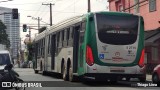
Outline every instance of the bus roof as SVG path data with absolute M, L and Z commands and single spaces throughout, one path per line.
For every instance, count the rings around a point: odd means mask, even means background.
M 61 30 L 66 27 L 72 25 L 81 21 L 82 21 L 83 18 L 88 15 L 95 13 L 100 13 L 113 14 L 117 14 L 130 15 L 134 15 L 136 14 L 132 14 L 123 12 L 116 12 L 104 11 L 100 11 L 98 12 L 92 12 L 82 15 L 75 16 L 64 20 L 60 22 L 55 25 L 50 27 L 46 30 L 45 30 L 39 34 L 39 35 L 35 37 L 35 41 L 37 41 L 45 37 L 45 36 L 55 32 L 59 30 Z M 140 15 L 135 15 L 138 16 Z
M 62 29 L 67 26 L 74 24 L 82 20 L 82 16 L 84 15 L 80 15 L 78 16 L 72 17 L 62 21 L 53 26 L 52 26 L 38 35 L 38 36 L 35 37 L 35 41 L 37 41 L 45 37 L 46 33 L 48 35 L 49 34 Z

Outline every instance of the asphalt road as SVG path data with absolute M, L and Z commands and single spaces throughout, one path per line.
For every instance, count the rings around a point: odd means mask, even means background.
M 26 90 L 158 90 L 160 89 L 159 87 L 149 86 L 149 85 L 152 85 L 152 81 L 151 83 L 150 79 L 145 83 L 140 83 L 136 80 L 133 79 L 133 80 L 129 82 L 125 81 L 118 81 L 118 83 L 103 82 L 89 81 L 91 82 L 75 82 L 63 81 L 63 80 L 52 75 L 45 75 L 45 76 L 41 74 L 35 74 L 33 70 L 34 69 L 24 68 L 15 68 L 16 71 L 20 74 L 20 78 L 22 79 L 26 82 L 32 82 L 30 83 L 35 82 L 40 83 L 42 84 L 40 85 L 44 87 L 38 87 L 30 88 L 32 87 L 28 88 L 27 86 Z M 144 87 L 146 86 L 137 86 L 141 84 L 146 85 L 148 85 L 148 86 Z M 10 90 L 15 90 L 13 89 L 12 89 Z

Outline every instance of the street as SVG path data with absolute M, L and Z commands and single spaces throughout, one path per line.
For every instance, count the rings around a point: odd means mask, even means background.
M 93 81 L 92 83 L 90 82 L 72 82 L 64 81 L 61 79 L 51 76 L 45 75 L 46 76 L 39 74 L 35 74 L 33 70 L 34 69 L 28 68 L 15 68 L 16 71 L 20 74 L 20 78 L 24 80 L 25 81 L 30 81 L 28 82 L 36 81 L 36 82 L 38 81 L 43 83 L 46 82 L 46 84 L 50 84 L 50 86 L 53 86 L 51 87 L 40 87 L 28 88 L 27 86 L 26 90 L 74 90 L 72 89 L 77 90 L 82 90 L 80 89 L 87 90 L 118 90 L 116 89 L 121 90 L 147 90 L 145 89 L 150 90 L 159 90 L 159 87 L 148 87 L 150 86 L 146 87 L 143 86 L 139 87 L 137 86 L 138 81 L 134 80 L 130 81 L 131 82 L 123 81 L 119 81 L 118 83 L 114 84 L 112 84 L 108 82 L 97 82 Z M 143 84 L 149 83 L 152 84 L 151 79 L 148 79 L 151 77 L 148 77 L 147 80 L 147 82 Z M 15 89 L 10 89 L 13 90 Z M 47 86 L 49 85 L 47 85 L 45 85 Z

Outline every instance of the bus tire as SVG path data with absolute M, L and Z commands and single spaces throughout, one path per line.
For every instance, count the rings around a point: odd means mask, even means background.
M 63 71 L 62 76 L 64 81 L 68 81 L 68 79 L 69 79 L 67 74 L 67 70 L 64 64 L 63 67 L 63 69 L 62 73 Z
M 34 70 L 35 74 L 38 74 L 38 70 Z
M 152 76 L 152 82 L 155 83 L 160 83 L 159 78 L 157 73 L 154 73 Z
M 77 81 L 76 76 L 73 75 L 73 70 L 71 65 L 69 65 L 69 81 L 73 82 Z

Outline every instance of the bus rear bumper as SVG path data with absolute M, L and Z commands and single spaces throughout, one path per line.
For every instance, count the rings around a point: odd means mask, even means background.
M 146 79 L 146 74 L 121 74 L 113 73 L 115 74 L 111 73 L 113 74 L 105 73 L 87 73 L 82 76 L 86 78 L 88 77 L 92 77 L 98 80 L 109 80 L 107 79 L 114 80 L 112 79 L 121 80 L 123 78 L 135 78 Z

